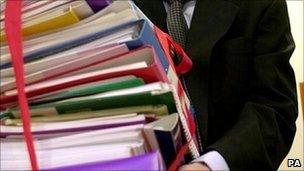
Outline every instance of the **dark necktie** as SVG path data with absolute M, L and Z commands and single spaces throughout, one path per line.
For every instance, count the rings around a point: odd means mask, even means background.
M 184 48 L 185 48 L 186 38 L 186 34 L 188 29 L 187 26 L 183 13 L 183 5 L 187 0 L 166 0 L 170 7 L 169 11 L 167 13 L 167 26 L 169 33 L 172 37 L 174 41 L 178 43 Z

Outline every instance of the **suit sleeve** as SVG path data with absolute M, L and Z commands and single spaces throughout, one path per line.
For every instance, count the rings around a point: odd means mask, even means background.
M 297 100 L 295 78 L 293 70 L 289 62 L 290 57 L 295 47 L 292 36 L 290 32 L 290 25 L 288 15 L 286 2 L 283 0 L 274 0 L 261 19 L 256 31 L 255 40 L 255 53 L 253 62 L 254 74 L 250 84 L 251 94 L 240 115 L 237 122 L 228 133 L 207 149 L 207 151 L 216 150 L 225 158 L 231 170 L 276 170 L 290 149 L 296 130 L 295 122 L 297 117 Z

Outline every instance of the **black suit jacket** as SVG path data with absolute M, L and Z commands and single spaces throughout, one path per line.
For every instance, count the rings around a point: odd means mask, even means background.
M 192 59 L 194 64 L 193 69 L 186 77 L 191 97 L 197 111 L 197 116 L 204 152 L 211 150 L 216 150 L 225 158 L 231 170 L 273 170 L 277 169 L 291 147 L 296 129 L 295 122 L 297 115 L 296 84 L 293 70 L 289 63 L 290 57 L 295 47 L 290 30 L 290 26 L 286 4 L 285 0 L 197 0 L 197 1 L 187 39 L 186 50 Z M 166 23 L 166 12 L 161 0 L 135 0 L 135 2 L 142 10 L 158 27 L 167 32 Z

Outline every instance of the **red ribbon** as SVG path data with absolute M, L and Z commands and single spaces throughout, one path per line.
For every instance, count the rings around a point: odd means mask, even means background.
M 184 144 L 177 155 L 174 161 L 170 166 L 168 169 L 168 171 L 176 171 L 180 166 L 180 164 L 184 157 L 187 153 L 189 148 L 190 142 L 189 142 L 185 144 Z
M 163 49 L 168 60 L 170 65 L 174 68 L 175 72 L 179 75 L 184 74 L 190 71 L 192 67 L 193 63 L 189 57 L 185 52 L 182 47 L 173 41 L 171 37 L 167 34 L 163 32 L 158 28 L 154 25 L 154 30 L 159 41 Z M 187 153 L 189 149 L 190 141 L 193 140 L 194 142 L 194 138 L 196 134 L 196 125 L 193 117 L 190 111 L 186 108 L 185 115 L 187 119 L 189 126 L 191 137 L 191 138 L 187 143 L 182 146 L 177 155 L 175 159 L 168 169 L 168 171 L 176 171 L 179 167 L 184 157 Z M 177 65 L 175 65 L 172 59 L 172 57 L 170 51 L 173 50 L 181 58 L 181 62 Z M 184 96 L 184 92 L 183 87 L 180 81 L 179 80 L 177 87 L 178 94 L 179 98 Z M 186 105 L 182 102 L 183 104 L 181 105 Z
M 181 60 L 179 64 L 175 65 L 175 70 L 178 75 L 180 75 L 188 73 L 192 68 L 193 64 L 191 59 L 190 58 L 180 45 L 169 38 L 167 40 L 169 44 L 170 48 L 172 48 L 177 55 L 181 58 Z
M 22 43 L 21 24 L 22 24 L 21 20 L 21 16 L 22 0 L 13 1 L 13 0 L 6 1 L 5 19 L 5 31 L 8 44 L 12 59 L 13 66 L 15 75 L 18 94 L 18 101 L 21 111 L 21 118 L 23 122 L 23 134 L 27 147 L 30 158 L 31 166 L 33 171 L 38 171 L 38 165 L 34 147 L 33 139 L 31 131 L 31 121 L 28 104 L 25 92 L 24 70 L 23 59 L 23 48 Z
M 159 29 L 158 27 L 154 26 L 154 32 L 155 32 L 159 42 L 161 45 L 164 51 L 170 65 L 174 67 L 175 71 L 178 75 L 181 75 L 186 73 L 190 71 L 193 65 L 192 61 L 185 51 L 183 49 L 178 43 L 174 42 L 170 36 Z M 176 65 L 176 63 L 175 65 L 172 59 L 173 59 L 171 55 L 171 50 L 173 50 L 181 59 L 180 63 Z

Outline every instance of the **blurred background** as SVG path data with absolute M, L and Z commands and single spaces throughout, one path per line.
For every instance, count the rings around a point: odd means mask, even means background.
M 303 45 L 304 47 L 303 40 L 303 11 L 304 1 L 302 0 L 287 0 L 287 3 L 288 7 L 292 33 L 296 44 L 296 49 L 290 61 L 290 62 L 294 69 L 298 86 L 298 91 L 299 111 L 299 115 L 297 121 L 297 130 L 293 145 L 291 151 L 282 163 L 280 169 L 278 170 L 304 170 L 303 150 L 303 112 L 300 99 L 301 99 L 300 91 L 299 86 L 300 82 L 303 82 L 303 72 L 304 74 L 303 65 L 304 61 L 303 54 Z M 288 167 L 288 159 L 300 159 L 302 167 L 301 168 L 297 167 Z

